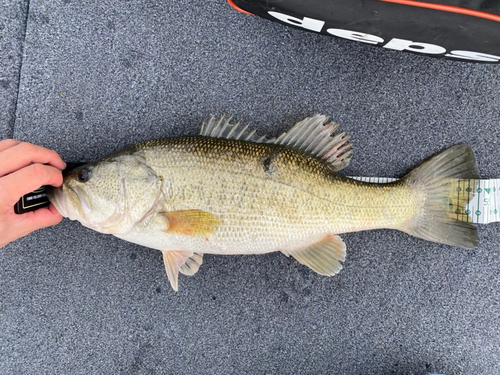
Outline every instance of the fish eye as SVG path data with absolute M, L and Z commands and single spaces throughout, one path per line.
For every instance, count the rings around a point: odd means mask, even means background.
M 86 182 L 88 181 L 90 176 L 90 172 L 88 170 L 84 169 L 82 169 L 82 170 L 78 172 L 77 177 L 78 181 L 82 182 Z

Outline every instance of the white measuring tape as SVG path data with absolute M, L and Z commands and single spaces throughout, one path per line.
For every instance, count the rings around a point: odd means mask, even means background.
M 450 212 L 457 215 L 457 220 L 480 224 L 486 224 L 500 221 L 500 179 L 481 180 L 463 179 L 454 181 L 450 191 L 449 201 L 450 199 Z M 360 181 L 371 183 L 387 183 L 399 180 L 395 178 L 365 177 L 349 177 Z M 463 207 L 460 207 L 453 203 L 462 197 L 467 197 L 468 204 Z

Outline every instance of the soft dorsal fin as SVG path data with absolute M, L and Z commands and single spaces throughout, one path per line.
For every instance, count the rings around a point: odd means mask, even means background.
M 216 120 L 213 115 L 208 121 L 203 123 L 200 131 L 200 135 L 216 138 L 221 138 L 248 141 L 258 143 L 266 143 L 268 140 L 266 136 L 259 136 L 256 134 L 256 130 L 248 129 L 250 125 L 242 126 L 239 121 L 233 124 L 231 123 L 232 117 L 227 117 L 223 115 L 220 119 Z
M 338 171 L 346 167 L 349 163 L 352 157 L 351 143 L 348 143 L 349 137 L 344 132 L 340 133 L 334 134 L 339 125 L 333 122 L 327 123 L 328 118 L 323 115 L 316 114 L 297 123 L 287 132 L 278 137 L 273 143 L 282 145 L 311 155 L 321 160 L 329 166 L 333 171 Z

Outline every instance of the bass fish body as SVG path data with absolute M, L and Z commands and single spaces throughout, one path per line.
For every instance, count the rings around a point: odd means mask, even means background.
M 202 127 L 201 136 L 162 139 L 140 143 L 70 172 L 60 189 L 53 189 L 49 196 L 62 215 L 100 232 L 113 234 L 122 239 L 162 251 L 167 274 L 173 288 L 177 290 L 179 272 L 189 275 L 195 274 L 202 262 L 202 254 L 259 254 L 280 251 L 323 275 L 334 276 L 342 267 L 340 262 L 345 260 L 345 244 L 337 234 L 356 231 L 381 228 L 397 229 L 425 239 L 457 246 L 472 247 L 477 243 L 476 228 L 471 224 L 454 220 L 448 213 L 448 188 L 453 179 L 478 177 L 473 152 L 465 145 L 455 146 L 432 158 L 397 182 L 386 184 L 370 184 L 343 177 L 335 173 L 347 165 L 351 157 L 350 145 L 344 133 L 332 135 L 338 125 L 331 123 L 325 125 L 326 117 L 317 115 L 299 122 L 288 132 L 275 139 L 260 137 L 223 118 L 216 122 L 213 118 Z

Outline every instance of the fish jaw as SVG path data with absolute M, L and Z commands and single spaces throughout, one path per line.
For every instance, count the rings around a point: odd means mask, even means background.
M 53 188 L 48 191 L 48 198 L 54 205 L 61 215 L 70 219 L 71 220 L 77 220 L 82 214 L 82 210 L 78 208 L 80 201 L 77 194 L 73 189 L 69 188 L 65 185 L 58 188 Z
M 120 225 L 123 219 L 120 210 L 111 216 L 108 223 L 94 223 L 89 219 L 92 208 L 91 202 L 85 191 L 77 186 L 73 187 L 73 188 L 64 183 L 63 186 L 59 188 L 53 188 L 49 190 L 48 195 L 49 199 L 54 205 L 61 215 L 71 220 L 78 221 L 84 226 L 102 233 L 115 234 L 130 231 L 129 227 L 122 229 Z

